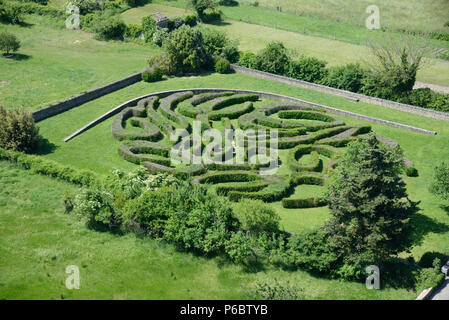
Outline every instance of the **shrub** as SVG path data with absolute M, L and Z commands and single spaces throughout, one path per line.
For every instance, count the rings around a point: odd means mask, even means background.
M 184 18 L 185 24 L 191 27 L 193 27 L 197 25 L 197 16 L 193 14 L 192 15 L 188 15 Z
M 172 30 L 176 29 L 185 24 L 185 20 L 181 17 L 177 16 L 178 17 L 175 17 L 168 19 L 167 26 L 169 31 L 174 31 Z
M 123 221 L 124 225 L 131 229 L 136 229 L 140 230 L 151 235 L 153 237 L 158 238 L 162 237 L 165 223 L 171 212 L 171 197 L 174 189 L 166 187 L 155 190 L 147 191 L 137 198 L 134 199 L 127 202 L 124 208 Z
M 443 162 L 435 167 L 433 180 L 430 189 L 430 191 L 437 196 L 444 200 L 449 200 L 449 163 Z
M 308 57 L 302 56 L 299 60 L 291 62 L 288 70 L 286 76 L 290 77 L 305 81 L 312 82 L 318 82 L 322 80 L 327 74 L 326 66 L 326 62 L 313 57 Z
M 22 2 L 32 2 L 42 5 L 46 5 L 48 4 L 48 0 L 19 0 Z
M 438 269 L 440 268 L 426 268 L 418 271 L 418 273 L 416 277 L 416 281 L 415 288 L 419 291 L 420 291 L 431 288 L 436 288 L 440 286 L 444 281 L 445 277 L 443 273 Z
M 169 56 L 165 53 L 163 53 L 152 56 L 148 62 L 149 66 L 155 68 L 157 68 L 161 70 L 163 74 L 168 75 L 174 74 L 175 72 L 174 67 L 170 62 Z
M 114 16 L 100 15 L 98 18 L 94 20 L 93 30 L 96 38 L 102 40 L 123 39 L 123 34 L 124 36 L 126 30 L 126 26 L 123 22 L 118 16 Z
M 22 22 L 22 19 L 20 11 L 19 6 L 8 2 L 5 0 L 0 0 L 0 21 L 3 22 L 7 23 L 18 24 Z
M 130 24 L 126 26 L 125 36 L 126 38 L 130 38 L 132 39 L 139 38 L 142 32 L 142 28 L 141 25 L 135 24 Z
M 241 230 L 247 232 L 251 235 L 257 236 L 258 235 L 265 232 L 270 233 L 275 233 L 279 231 L 279 227 L 280 217 L 270 205 L 266 204 L 260 200 L 243 199 L 238 203 L 235 204 L 233 211 L 235 216 L 241 222 Z
M 115 212 L 113 206 L 113 196 L 109 192 L 95 189 L 85 189 L 74 198 L 74 212 L 86 217 L 88 220 L 88 225 L 91 227 L 101 226 L 106 227 L 111 227 L 114 225 L 118 224 L 120 218 Z
M 242 51 L 244 52 L 240 52 L 238 63 L 240 65 L 248 68 L 252 68 L 252 69 L 256 67 L 256 56 L 253 52 L 249 51 Z
M 154 32 L 156 31 L 157 26 L 156 21 L 152 15 L 148 15 L 148 16 L 142 18 L 142 29 L 144 37 L 146 42 L 148 42 L 152 41 Z
M 230 62 L 225 58 L 221 57 L 217 57 L 215 63 L 215 71 L 218 73 L 223 74 L 230 73 L 231 71 Z
M 153 67 L 146 70 L 142 73 L 142 80 L 146 82 L 154 82 L 162 80 L 163 76 L 163 72 L 160 68 L 156 67 Z
M 286 73 L 291 62 L 291 60 L 287 50 L 281 42 L 272 42 L 267 45 L 267 47 L 257 54 L 256 59 L 256 69 L 267 72 L 277 74 L 283 75 Z
M 336 88 L 353 92 L 359 92 L 363 86 L 362 79 L 364 78 L 365 72 L 359 64 L 347 64 L 349 65 L 334 67 L 330 69 L 328 74 L 321 83 L 324 85 Z
M 161 47 L 166 40 L 168 39 L 169 35 L 168 29 L 156 27 L 156 29 L 154 33 L 153 34 L 152 42 L 157 45 Z
M 37 148 L 41 138 L 39 134 L 39 129 L 35 124 L 32 114 L 22 109 L 8 110 L 0 106 L 0 147 L 8 150 L 30 152 Z
M 203 38 L 204 46 L 207 52 L 211 57 L 216 56 L 221 56 L 227 59 L 231 62 L 235 62 L 238 58 L 238 53 L 237 44 L 231 41 L 225 33 L 221 31 L 204 27 L 201 30 Z
M 406 175 L 410 177 L 417 177 L 418 175 L 418 170 L 414 167 L 409 167 L 411 168 L 406 168 Z
M 235 230 L 237 226 L 237 221 L 233 218 L 232 209 L 228 201 L 224 198 L 219 197 L 210 193 L 207 187 L 199 185 L 189 185 L 187 183 L 174 191 L 171 205 L 174 209 L 166 223 L 165 232 L 165 239 L 176 244 L 180 248 L 187 249 L 207 254 L 223 252 L 227 241 L 230 239 L 231 232 Z
M 296 286 L 288 281 L 282 282 L 276 279 L 269 281 L 260 281 L 256 283 L 254 288 L 250 289 L 248 293 L 248 298 L 251 300 L 300 300 L 304 299 L 303 294 L 303 289 Z
M 10 52 L 14 52 L 17 51 L 20 47 L 20 42 L 15 35 L 12 34 L 8 32 L 1 32 L 0 35 L 0 50 L 4 52 L 8 56 Z
M 428 108 L 430 104 L 434 101 L 434 98 L 435 94 L 428 88 L 419 88 L 421 89 L 416 89 L 411 91 L 408 95 L 399 99 L 398 98 L 398 102 L 409 104 L 426 108 Z
M 202 34 L 198 29 L 184 25 L 171 33 L 169 38 L 166 42 L 165 49 L 169 63 L 172 69 L 175 74 L 180 74 L 188 72 L 195 72 L 200 70 L 200 68 L 207 66 L 211 58 L 208 54 L 204 46 Z
M 444 94 L 446 95 L 440 94 L 434 98 L 434 99 L 431 104 L 428 105 L 429 108 L 439 111 L 445 112 L 449 112 L 449 94 Z
M 125 0 L 123 1 L 131 7 L 135 7 L 145 5 L 147 3 L 151 2 L 151 0 Z

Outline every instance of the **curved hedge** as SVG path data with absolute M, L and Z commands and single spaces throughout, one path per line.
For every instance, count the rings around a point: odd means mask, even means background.
M 121 157 L 127 161 L 137 164 L 141 164 L 145 162 L 150 162 L 169 167 L 172 161 L 167 157 L 169 156 L 170 148 L 154 143 L 147 141 L 140 141 L 138 140 L 119 146 L 118 150 Z

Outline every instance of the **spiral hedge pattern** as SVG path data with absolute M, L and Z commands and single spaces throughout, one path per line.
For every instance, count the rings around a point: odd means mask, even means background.
M 116 116 L 112 124 L 111 131 L 114 138 L 122 142 L 118 149 L 119 154 L 124 160 L 147 167 L 151 173 L 169 172 L 180 178 L 193 177 L 193 183 L 210 184 L 217 194 L 229 197 L 233 202 L 243 198 L 258 199 L 268 202 L 281 201 L 284 208 L 307 208 L 327 205 L 321 197 L 303 198 L 291 197 L 297 185 L 325 185 L 329 173 L 335 168 L 337 159 L 343 147 L 358 137 L 370 132 L 372 127 L 365 125 L 347 125 L 341 120 L 322 109 L 271 100 L 263 100 L 256 94 L 241 94 L 230 91 L 222 92 L 208 92 L 195 95 L 192 91 L 182 91 L 163 98 L 154 96 L 140 100 L 135 107 L 126 108 Z M 200 121 L 202 130 L 213 128 L 223 131 L 227 129 L 277 129 L 280 166 L 278 173 L 268 176 L 262 176 L 258 170 L 268 163 L 247 163 L 243 164 L 223 163 L 206 163 L 191 165 L 175 165 L 170 158 L 170 150 L 180 141 L 170 142 L 170 135 L 177 129 L 185 129 L 191 135 L 194 120 Z M 227 150 L 214 155 L 214 159 L 222 159 Z M 207 145 L 202 143 L 202 152 Z M 249 144 L 245 141 L 246 152 Z

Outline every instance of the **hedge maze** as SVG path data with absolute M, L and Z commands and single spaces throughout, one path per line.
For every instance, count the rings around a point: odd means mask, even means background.
M 241 94 L 230 91 L 219 92 L 212 91 L 195 95 L 192 91 L 184 91 L 172 94 L 164 98 L 153 96 L 140 100 L 135 107 L 126 108 L 116 116 L 112 124 L 111 131 L 114 138 L 122 142 L 118 149 L 119 154 L 124 160 L 147 167 L 151 173 L 168 172 L 183 178 L 193 177 L 193 183 L 208 184 L 217 194 L 229 197 L 233 202 L 243 198 L 258 199 L 268 202 L 281 201 L 283 208 L 307 208 L 327 205 L 321 197 L 308 198 L 295 196 L 295 187 L 301 185 L 313 185 L 324 186 L 330 173 L 337 165 L 336 161 L 343 147 L 353 140 L 371 131 L 371 127 L 364 125 L 348 126 L 341 120 L 323 110 L 302 105 L 262 99 L 256 94 Z M 245 130 L 245 161 L 242 165 L 234 163 L 236 155 L 234 143 L 230 149 L 223 144 L 222 152 L 213 153 L 213 162 L 200 159 L 202 163 L 190 164 L 178 164 L 171 160 L 171 152 L 183 141 L 192 141 L 193 123 L 196 120 L 200 122 L 202 132 L 212 128 L 224 133 L 226 129 L 238 129 Z M 265 129 L 267 144 L 271 141 L 267 130 L 274 129 L 278 130 L 279 172 L 272 175 L 262 175 L 260 169 L 268 166 L 267 161 L 249 161 L 247 154 L 251 144 L 251 129 Z M 190 135 L 172 140 L 171 136 L 178 129 L 184 129 Z M 208 146 L 208 142 L 203 140 L 198 147 L 202 153 Z M 223 161 L 225 154 L 231 152 L 233 161 Z M 394 144 L 394 141 L 380 137 L 384 143 Z

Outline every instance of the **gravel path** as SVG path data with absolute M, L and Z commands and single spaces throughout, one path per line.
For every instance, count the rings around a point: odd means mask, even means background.
M 449 94 L 449 87 L 445 86 L 438 85 L 434 84 L 429 84 L 417 81 L 415 83 L 414 89 L 423 88 L 429 88 L 434 91 L 441 93 Z

